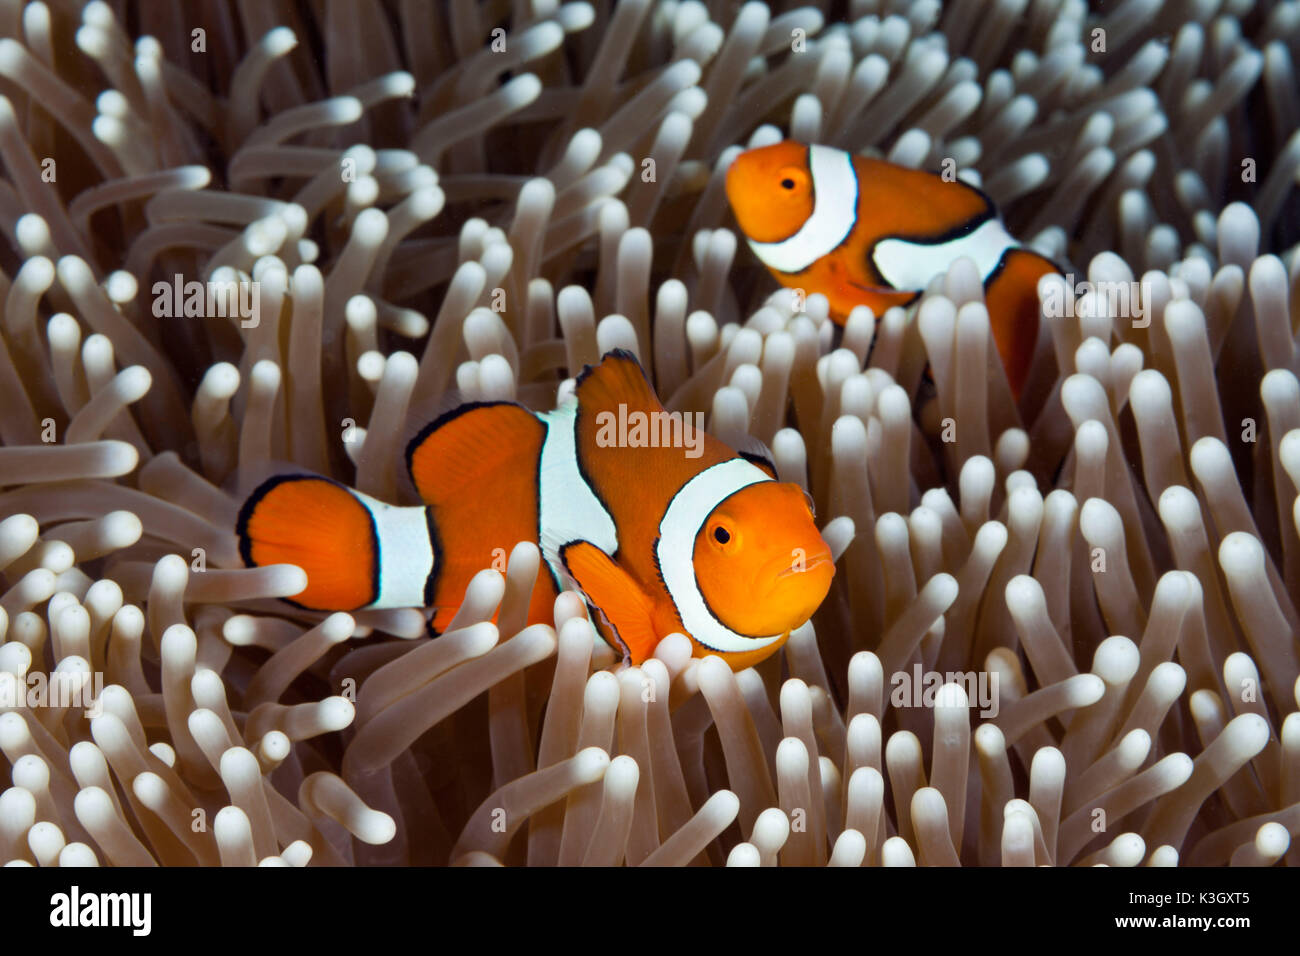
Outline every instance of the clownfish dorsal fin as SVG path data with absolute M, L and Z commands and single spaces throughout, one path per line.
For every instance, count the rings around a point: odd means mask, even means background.
M 406 463 L 415 489 L 427 505 L 443 505 L 491 486 L 491 477 L 505 469 L 528 475 L 535 474 L 547 427 L 529 410 L 513 402 L 475 402 L 462 405 L 436 419 L 417 434 L 407 446 Z
M 419 436 L 427 434 L 432 423 L 449 418 L 451 414 L 464 405 L 473 404 L 475 400 L 466 396 L 459 388 L 453 386 L 436 396 L 414 397 L 402 427 L 400 447 L 409 451 L 411 445 Z
M 627 350 L 617 349 L 605 354 L 597 365 L 585 367 L 576 379 L 575 394 L 580 406 L 589 412 L 614 411 L 622 404 L 629 411 L 660 412 L 663 406 L 635 356 Z
M 597 607 L 614 630 L 618 641 L 623 644 L 633 664 L 639 664 L 652 655 L 657 642 L 652 622 L 653 602 L 632 577 L 607 554 L 588 541 L 573 541 L 560 548 L 560 556 L 566 570 L 593 605 Z
M 779 480 L 777 475 L 772 452 L 761 440 L 750 435 L 746 435 L 735 445 L 738 456 L 750 462 L 774 479 Z

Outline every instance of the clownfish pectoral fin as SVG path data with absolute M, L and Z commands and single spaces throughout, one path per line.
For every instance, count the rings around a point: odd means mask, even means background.
M 289 599 L 306 608 L 320 610 L 353 610 L 371 604 L 378 596 L 378 561 L 375 527 L 371 512 L 351 490 L 326 478 L 304 475 L 277 476 L 264 482 L 245 500 L 236 527 L 241 555 L 249 568 L 287 563 L 299 566 L 307 573 L 308 587 Z
M 580 406 L 594 411 L 611 410 L 624 405 L 628 411 L 658 412 L 664 409 L 635 356 L 627 350 L 617 349 L 605 354 L 597 365 L 585 367 L 576 379 L 575 392 Z
M 528 409 L 511 402 L 464 403 L 426 426 L 409 444 L 406 453 L 407 466 L 415 489 L 426 504 L 443 505 L 467 495 L 480 494 L 489 484 L 488 477 L 514 473 L 531 482 L 546 434 L 546 426 Z
M 573 541 L 560 548 L 560 556 L 567 571 L 590 601 L 602 613 L 633 663 L 637 665 L 651 656 L 658 641 L 652 625 L 652 601 L 630 575 L 605 553 L 587 541 Z

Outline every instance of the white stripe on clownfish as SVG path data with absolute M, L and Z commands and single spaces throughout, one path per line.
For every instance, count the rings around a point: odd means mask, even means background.
M 751 636 L 739 634 L 722 623 L 707 605 L 696 577 L 693 557 L 697 535 L 709 516 L 720 503 L 741 489 L 760 482 L 772 480 L 770 476 L 744 458 L 733 458 L 701 471 L 683 485 L 669 503 L 659 525 L 660 536 L 656 544 L 656 556 L 665 586 L 686 629 L 697 642 L 709 649 L 725 653 L 753 651 L 781 639 L 785 635 Z
M 968 233 L 938 243 L 896 238 L 885 238 L 876 243 L 871 252 L 872 261 L 880 275 L 895 289 L 906 290 L 924 289 L 935 276 L 944 274 L 957 258 L 967 257 L 975 263 L 982 281 L 987 281 L 998 267 L 1007 251 L 1020 247 L 997 218 L 986 220 Z
M 770 268 L 789 273 L 801 272 L 832 251 L 848 237 L 856 225 L 859 184 L 850 153 L 819 145 L 808 146 L 809 171 L 813 185 L 814 210 L 794 235 L 776 242 L 759 242 L 749 239 L 749 244 L 761 261 Z
M 543 557 L 557 582 L 565 581 L 566 575 L 560 555 L 561 546 L 571 541 L 581 539 L 589 541 L 610 556 L 617 553 L 619 545 L 618 530 L 612 517 L 580 471 L 576 447 L 577 403 L 573 402 L 537 416 L 547 427 L 538 470 L 539 510 L 539 540 Z
M 368 606 L 375 608 L 422 607 L 426 599 L 426 587 L 435 566 L 435 557 L 428 526 L 428 509 L 424 506 L 391 506 L 353 489 L 347 489 L 369 512 L 377 545 L 378 591 L 375 601 Z

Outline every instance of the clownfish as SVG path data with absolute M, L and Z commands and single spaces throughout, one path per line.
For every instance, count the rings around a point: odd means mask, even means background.
M 326 611 L 408 607 L 433 609 L 431 629 L 440 633 L 449 624 L 473 576 L 523 540 L 538 543 L 544 562 L 530 599 L 529 623 L 549 622 L 560 589 L 575 588 L 589 605 L 597 633 L 632 665 L 647 660 L 663 637 L 678 631 L 691 639 L 695 656 L 718 655 L 739 671 L 771 655 L 822 604 L 834 574 L 833 555 L 814 523 L 811 501 L 798 484 L 779 482 L 769 460 L 738 452 L 663 408 L 635 357 L 618 349 L 578 376 L 573 398 L 551 412 L 537 413 L 513 402 L 469 402 L 427 425 L 407 446 L 406 467 L 423 506 L 391 506 L 330 479 L 304 474 L 275 476 L 259 485 L 241 507 L 236 531 L 247 567 L 286 563 L 303 567 L 309 584 L 290 600 L 304 608 Z
M 917 300 L 930 281 L 963 255 L 974 261 L 983 280 L 992 333 L 1013 393 L 1018 399 L 1035 349 L 1039 320 L 1038 279 L 1059 270 L 1053 262 L 1020 246 L 1006 231 L 990 198 L 968 183 L 827 147 L 786 141 L 740 153 L 727 171 L 726 190 L 735 218 L 756 256 L 783 285 L 827 296 L 832 317 L 841 325 L 854 306 L 867 305 L 878 318 L 891 306 L 906 306 Z

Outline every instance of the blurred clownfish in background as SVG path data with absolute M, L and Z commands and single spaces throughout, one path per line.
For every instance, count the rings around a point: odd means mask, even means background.
M 733 212 L 753 251 L 782 285 L 827 296 L 832 317 L 841 325 L 854 306 L 867 305 L 878 319 L 889 308 L 914 303 L 931 280 L 961 256 L 971 258 L 982 275 L 992 332 L 1014 396 L 1019 397 L 1035 350 L 1039 317 L 1038 278 L 1060 269 L 1048 259 L 1024 249 L 1006 232 L 989 197 L 964 182 L 823 146 L 787 141 L 742 152 L 727 171 L 726 190 Z
M 262 483 L 242 505 L 237 528 L 241 553 L 248 567 L 287 563 L 304 568 L 309 586 L 291 599 L 302 607 L 320 610 L 420 607 L 435 609 L 431 627 L 439 633 L 450 623 L 473 576 L 523 540 L 539 544 L 544 562 L 530 601 L 529 623 L 550 623 L 558 590 L 572 586 L 585 597 L 600 635 L 634 665 L 650 657 L 661 638 L 678 631 L 691 638 L 696 656 L 720 655 L 737 671 L 769 656 L 819 608 L 834 575 L 833 555 L 814 523 L 809 500 L 797 484 L 777 482 L 770 461 L 741 454 L 689 425 L 689 416 L 666 413 L 632 353 L 615 350 L 577 377 L 575 399 L 546 414 L 509 402 L 463 403 L 426 427 L 407 448 L 407 467 L 424 506 L 393 507 L 329 479 L 307 475 L 278 476 Z M 630 425 L 616 430 L 607 412 Z

